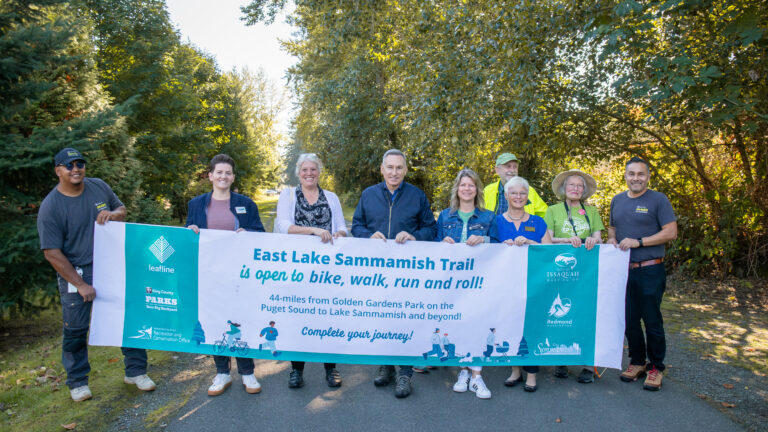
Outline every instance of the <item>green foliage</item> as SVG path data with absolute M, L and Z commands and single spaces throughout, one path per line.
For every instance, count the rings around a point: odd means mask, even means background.
M 376 2 L 300 0 L 289 19 L 301 29 L 286 48 L 300 59 L 290 76 L 302 100 L 295 139 L 304 147 L 323 156 L 342 193 L 353 194 L 377 180 L 378 156 L 388 147 L 399 147 L 411 156 L 411 180 L 425 188 L 439 208 L 446 203 L 450 180 L 461 167 L 474 167 L 486 181 L 494 180 L 492 160 L 504 149 L 522 156 L 521 171 L 550 203 L 554 200 L 548 184 L 559 170 L 576 166 L 595 170 L 606 194 L 623 190 L 623 161 L 634 154 L 648 158 L 654 169 L 654 187 L 668 194 L 680 216 L 681 239 L 672 246 L 672 258 L 686 270 L 755 273 L 768 261 L 768 249 L 759 247 L 767 237 L 768 184 L 766 180 L 768 92 L 766 54 L 768 5 L 764 2 L 702 0 L 562 2 L 501 1 L 492 3 L 404 0 Z M 285 2 L 256 0 L 243 9 L 249 22 L 270 21 Z M 596 197 L 607 208 L 611 195 Z
M 135 195 L 137 184 L 130 179 L 136 165 L 131 156 L 130 140 L 119 112 L 110 107 L 106 94 L 97 86 L 97 76 L 93 68 L 93 49 L 88 36 L 88 23 L 68 12 L 59 2 L 42 2 L 38 5 L 11 1 L 0 5 L 0 51 L 7 54 L 0 67 L 0 170 L 0 220 L 0 283 L 4 288 L 0 294 L 0 311 L 28 312 L 45 305 L 56 292 L 53 275 L 39 248 L 35 216 L 41 200 L 55 184 L 52 157 L 61 148 L 72 146 L 79 148 L 88 156 L 91 175 L 102 176 L 126 196 Z M 99 162 L 110 159 L 110 167 Z
M 128 221 L 164 224 L 184 219 L 187 201 L 210 186 L 205 175 L 208 161 L 217 153 L 226 152 L 238 162 L 237 185 L 245 193 L 254 194 L 258 188 L 275 186 L 279 177 L 279 159 L 276 148 L 283 138 L 275 131 L 275 120 L 282 102 L 261 74 L 220 73 L 213 58 L 182 42 L 169 21 L 163 0 L 79 0 L 71 2 L 44 0 L 33 2 L 11 0 L 0 3 L 0 145 L 0 285 L 0 313 L 29 312 L 56 299 L 55 274 L 40 252 L 35 219 L 40 202 L 57 183 L 52 164 L 53 155 L 63 147 L 77 147 L 88 158 L 88 175 L 106 180 L 128 208 Z

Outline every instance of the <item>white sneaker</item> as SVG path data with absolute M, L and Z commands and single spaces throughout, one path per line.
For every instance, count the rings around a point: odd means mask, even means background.
M 135 384 L 140 390 L 145 391 L 150 391 L 155 390 L 156 387 L 154 382 L 145 374 L 133 377 L 125 377 L 123 381 L 127 384 Z
M 229 374 L 217 374 L 214 378 L 212 385 L 208 388 L 208 396 L 217 396 L 221 394 L 231 385 L 232 379 Z
M 92 398 L 92 394 L 87 384 L 82 386 L 78 387 L 70 390 L 70 394 L 73 401 L 78 402 L 86 400 Z
M 479 375 L 471 379 L 469 385 L 469 389 L 474 392 L 478 398 L 483 399 L 487 399 L 491 398 L 491 392 L 486 386 L 481 376 Z
M 458 392 L 465 392 L 468 390 L 468 386 L 470 379 L 470 375 L 469 371 L 465 369 L 461 369 L 456 382 L 453 387 L 453 391 Z
M 261 389 L 261 385 L 257 380 L 254 374 L 248 375 L 242 375 L 242 381 L 244 386 L 247 393 L 251 394 L 255 394 L 260 393 Z

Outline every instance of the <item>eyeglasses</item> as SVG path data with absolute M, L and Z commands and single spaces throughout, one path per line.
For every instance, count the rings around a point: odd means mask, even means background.
M 71 171 L 75 166 L 79 169 L 81 169 L 85 168 L 85 162 L 83 161 L 72 161 L 74 162 L 69 162 L 65 164 L 61 164 L 58 166 L 62 166 L 64 167 L 69 171 Z
M 583 189 L 585 188 L 584 185 L 579 183 L 580 184 L 567 184 L 566 186 L 567 188 L 576 189 Z
M 508 192 L 508 195 L 513 196 L 524 196 L 528 195 L 528 192 Z

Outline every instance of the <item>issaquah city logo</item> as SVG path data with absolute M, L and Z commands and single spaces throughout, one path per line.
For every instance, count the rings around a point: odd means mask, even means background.
M 547 282 L 573 282 L 578 280 L 579 272 L 575 270 L 578 262 L 575 256 L 571 253 L 563 253 L 556 256 L 554 260 L 556 271 L 548 271 L 546 275 L 547 279 Z
M 168 241 L 161 235 L 149 248 L 151 252 L 158 260 L 161 264 L 165 262 L 175 251 Z
M 555 264 L 561 268 L 574 269 L 577 264 L 577 260 L 572 253 L 562 253 L 555 258 Z

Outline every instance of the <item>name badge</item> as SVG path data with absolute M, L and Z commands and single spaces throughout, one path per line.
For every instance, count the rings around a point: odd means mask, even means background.
M 525 229 L 524 230 L 528 232 L 535 232 L 535 227 L 527 226 L 523 228 Z
M 236 213 L 239 214 L 246 214 L 246 208 L 242 206 L 237 206 L 239 207 L 235 207 Z

